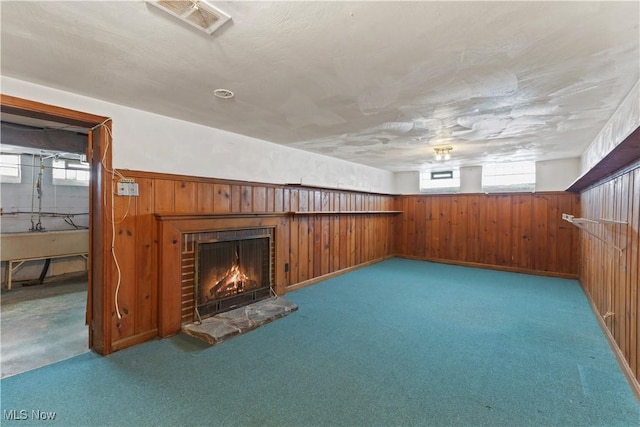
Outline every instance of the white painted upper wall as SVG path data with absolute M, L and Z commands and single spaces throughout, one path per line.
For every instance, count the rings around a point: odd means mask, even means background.
M 539 192 L 546 191 L 564 191 L 580 176 L 580 158 L 576 158 L 562 159 L 536 162 L 536 176 L 535 191 Z M 459 193 L 483 193 L 482 178 L 482 166 L 467 166 L 465 167 L 460 167 L 460 184 Z M 404 172 L 402 173 L 396 173 L 396 181 L 395 192 L 399 194 L 416 194 L 420 193 L 420 176 L 419 172 Z
M 39 85 L 3 76 L 0 79 L 0 91 L 4 94 L 34 101 L 113 118 L 113 166 L 120 170 L 136 170 L 152 172 L 278 184 L 295 184 L 393 194 L 395 177 L 391 172 L 300 150 L 237 134 L 159 115 Z
M 562 159 L 536 162 L 536 176 L 535 191 L 562 191 L 568 188 L 580 175 L 580 158 L 570 158 L 568 159 Z
M 482 166 L 468 166 L 466 167 L 460 167 L 460 193 L 479 193 L 483 191 L 482 180 Z
M 411 171 L 407 172 L 395 172 L 395 188 L 394 192 L 397 194 L 415 194 L 420 192 L 420 172 L 416 171 Z

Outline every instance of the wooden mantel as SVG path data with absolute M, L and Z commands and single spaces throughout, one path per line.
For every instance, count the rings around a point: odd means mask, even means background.
M 285 268 L 289 246 L 287 217 L 283 214 L 223 214 L 219 215 L 205 214 L 156 214 L 158 242 L 159 312 L 159 334 L 162 338 L 179 332 L 181 328 L 181 291 L 182 287 L 181 274 L 181 259 L 183 235 L 193 233 L 212 231 L 249 229 L 258 228 L 270 228 L 274 229 L 275 254 L 274 289 L 277 295 L 284 295 L 287 282 L 287 275 Z

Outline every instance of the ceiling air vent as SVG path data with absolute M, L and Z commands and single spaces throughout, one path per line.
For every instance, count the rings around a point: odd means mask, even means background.
M 158 7 L 174 16 L 195 27 L 209 34 L 211 34 L 223 25 L 227 21 L 231 19 L 230 16 L 214 6 L 202 0 L 177 0 L 175 1 L 151 0 L 147 2 Z

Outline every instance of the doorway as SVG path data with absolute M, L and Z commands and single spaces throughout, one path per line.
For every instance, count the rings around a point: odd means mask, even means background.
M 2 378 L 30 370 L 89 351 L 85 316 L 88 282 L 87 278 L 90 165 L 86 161 L 87 129 L 55 125 L 11 115 L 3 115 L 1 123 L 2 140 L 0 159 L 1 198 L 0 233 L 2 240 L 3 282 L 0 318 L 1 337 L 0 374 Z
M 108 244 L 111 240 L 112 233 L 110 227 L 104 225 L 105 212 L 111 210 L 111 199 L 104 196 L 106 189 L 110 187 L 108 174 L 103 172 L 111 169 L 111 118 L 105 117 L 36 102 L 6 95 L 0 97 L 0 109 L 3 119 L 10 117 L 25 122 L 34 121 L 40 125 L 65 127 L 86 130 L 83 151 L 85 155 L 81 161 L 87 165 L 90 177 L 88 188 L 88 247 L 86 259 L 86 290 L 84 314 L 86 337 L 86 348 L 103 355 L 110 353 L 110 332 L 106 321 L 110 303 L 109 293 L 104 289 L 111 282 L 111 273 Z

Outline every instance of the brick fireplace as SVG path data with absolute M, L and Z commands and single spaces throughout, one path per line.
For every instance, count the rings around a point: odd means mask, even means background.
M 197 320 L 198 315 L 205 317 L 268 297 L 273 294 L 283 296 L 286 283 L 285 265 L 288 248 L 286 217 L 281 214 L 229 215 L 156 215 L 159 236 L 158 247 L 160 300 L 159 309 L 160 337 L 169 336 L 180 331 L 181 325 Z M 208 258 L 216 258 L 220 265 L 207 266 Z M 242 272 L 231 271 L 238 266 Z
M 184 242 L 182 256 L 182 322 L 190 322 L 204 318 L 269 297 L 271 293 L 273 270 L 273 228 L 258 228 L 253 229 L 225 230 L 183 234 Z

